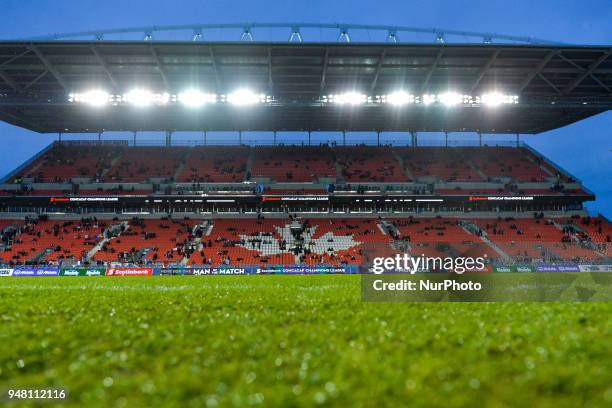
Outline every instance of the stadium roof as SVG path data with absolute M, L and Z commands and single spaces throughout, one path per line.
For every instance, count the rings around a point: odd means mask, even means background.
M 215 130 L 446 131 L 475 131 L 485 133 L 536 133 L 560 127 L 612 108 L 612 46 L 576 46 L 497 44 L 310 43 L 103 41 L 0 41 L 0 120 L 39 132 L 78 132 L 166 130 L 176 131 Z M 244 87 L 272 96 L 268 103 L 246 107 L 215 104 L 195 110 L 176 104 L 139 109 L 123 105 L 98 108 L 70 103 L 68 94 L 94 89 L 104 89 L 111 93 L 121 94 L 135 87 L 161 92 L 177 93 L 192 87 L 222 94 Z M 519 103 L 491 108 L 480 105 L 462 104 L 453 107 L 416 104 L 394 108 L 385 104 L 369 103 L 359 106 L 340 106 L 324 102 L 323 96 L 351 91 L 373 96 L 391 93 L 400 89 L 419 95 L 452 92 L 468 95 L 479 95 L 493 91 L 519 95 Z

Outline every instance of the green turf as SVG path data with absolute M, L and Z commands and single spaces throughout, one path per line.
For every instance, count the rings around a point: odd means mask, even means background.
M 603 406 L 612 404 L 612 304 L 603 302 L 575 303 L 361 303 L 358 276 L 198 276 L 189 277 L 88 278 L 77 277 L 1 279 L 0 284 L 0 387 L 64 387 L 69 389 L 71 402 L 89 406 L 287 406 L 333 405 L 338 406 L 533 406 L 552 407 Z

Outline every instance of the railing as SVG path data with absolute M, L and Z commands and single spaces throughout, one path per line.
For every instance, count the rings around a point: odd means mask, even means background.
M 202 138 L 194 139 L 172 139 L 170 147 L 222 146 L 249 146 L 253 147 L 262 146 L 293 146 L 297 147 L 312 146 L 331 146 L 335 147 L 350 146 L 384 146 L 401 147 L 412 146 L 409 137 L 405 139 L 381 137 L 380 145 L 375 137 L 353 136 L 347 135 L 345 140 L 334 135 L 323 139 L 313 136 L 309 143 L 307 135 L 296 134 L 291 137 L 279 137 L 276 142 L 269 137 L 234 137 L 228 137 L 210 136 L 206 139 Z M 514 139 L 503 139 L 495 140 L 487 138 L 480 141 L 472 139 L 451 139 L 447 142 L 443 139 L 418 139 L 417 147 L 521 147 L 528 146 L 522 141 L 518 142 Z M 95 146 L 99 145 L 106 146 L 155 147 L 163 147 L 167 146 L 165 139 L 142 139 L 134 138 L 122 140 L 68 140 L 58 141 L 54 143 L 69 146 Z
M 557 44 L 561 43 L 533 37 L 509 35 L 487 32 L 464 31 L 431 27 L 427 28 L 407 26 L 330 23 L 318 23 L 292 22 L 270 23 L 243 22 L 239 23 L 166 25 L 145 26 L 113 29 L 105 29 L 77 32 L 59 33 L 43 36 L 27 38 L 27 40 L 61 40 L 65 39 L 124 40 L 126 36 L 133 36 L 143 41 L 166 40 L 177 40 L 176 36 L 169 35 L 178 33 L 190 41 L 239 41 L 251 42 L 256 41 L 279 42 L 278 37 L 284 35 L 283 42 L 300 43 L 309 41 L 318 34 L 318 42 L 333 40 L 339 42 L 376 42 L 399 43 L 407 40 L 412 43 L 427 42 L 434 43 L 463 42 L 470 41 L 488 44 L 493 43 Z M 231 38 L 223 37 L 223 34 L 230 34 Z

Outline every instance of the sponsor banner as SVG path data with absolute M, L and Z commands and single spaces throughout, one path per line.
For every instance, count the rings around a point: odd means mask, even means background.
M 517 270 L 518 269 L 514 266 L 493 266 L 493 271 L 496 272 L 516 272 Z
M 590 264 L 588 265 L 578 265 L 579 270 L 582 272 L 612 272 L 612 265 L 594 265 Z
M 535 266 L 536 272 L 580 272 L 580 267 L 576 264 L 557 264 L 553 265 L 549 264 L 539 264 Z
M 256 268 L 229 267 L 196 267 L 192 268 L 186 268 L 183 272 L 184 275 L 238 275 L 253 274 Z
M 12 276 L 57 276 L 59 272 L 58 267 L 45 267 L 23 266 L 18 266 L 13 269 Z
M 62 276 L 104 276 L 106 272 L 106 268 L 61 268 L 59 275 Z
M 106 276 L 148 276 L 153 275 L 153 268 L 126 267 L 114 268 L 110 267 L 106 269 Z
M 187 275 L 191 273 L 185 273 L 186 271 L 190 269 L 191 268 L 175 267 L 167 267 L 163 268 L 156 268 L 155 267 L 153 275 Z
M 341 267 L 325 266 L 310 266 L 296 265 L 294 266 L 284 266 L 261 268 L 257 268 L 255 273 L 260 274 L 346 274 L 359 273 L 359 266 L 345 266 Z
M 516 265 L 516 271 L 519 272 L 534 272 L 535 270 L 533 266 L 532 265 L 518 264 L 520 265 Z
M 10 268 L 3 268 L 1 269 L 0 270 L 0 277 L 12 276 L 13 274 L 14 269 Z

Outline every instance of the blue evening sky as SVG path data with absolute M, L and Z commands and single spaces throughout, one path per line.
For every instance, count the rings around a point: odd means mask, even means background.
M 375 1 L 353 0 L 289 0 L 269 1 L 263 0 L 169 1 L 135 0 L 0 0 L 0 40 L 64 32 L 149 25 L 226 22 L 334 22 L 401 25 L 499 33 L 543 38 L 561 42 L 583 44 L 612 44 L 612 0 L 470 0 L 437 1 L 433 0 Z M 608 112 L 560 129 L 524 138 L 532 146 L 583 181 L 597 196 L 597 202 L 589 205 L 590 209 L 612 217 L 612 112 Z M 0 122 L 1 147 L 0 156 L 0 175 L 6 174 L 55 139 L 57 135 L 42 135 L 5 124 Z M 257 40 L 282 39 L 289 34 L 268 31 L 255 34 Z M 315 31 L 308 34 L 310 40 L 333 40 L 331 34 Z M 240 33 L 212 33 L 217 38 L 233 41 Z M 427 39 L 424 35 L 416 35 L 399 40 L 423 42 Z M 459 140 L 473 135 L 453 135 Z M 367 40 L 370 34 L 364 33 L 362 39 Z

